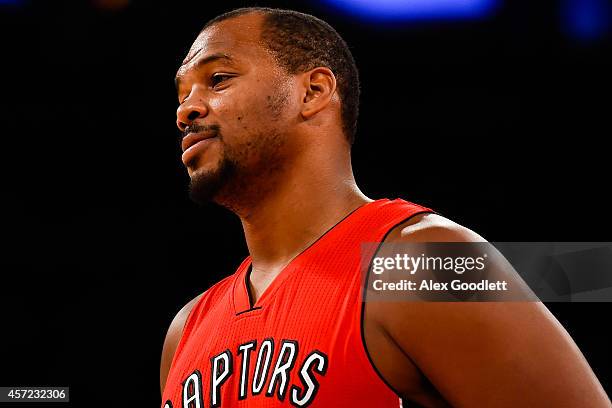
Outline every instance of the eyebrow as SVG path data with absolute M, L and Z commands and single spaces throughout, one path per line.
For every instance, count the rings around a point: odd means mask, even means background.
M 224 60 L 231 64 L 234 64 L 234 59 L 230 55 L 225 53 L 220 52 L 218 53 L 214 53 L 207 56 L 198 60 L 195 64 L 194 68 L 198 69 L 207 64 L 220 60 Z M 176 75 L 174 80 L 177 91 L 179 86 L 181 77 L 178 75 Z M 192 57 L 191 59 L 183 63 L 181 67 L 185 65 L 194 59 Z

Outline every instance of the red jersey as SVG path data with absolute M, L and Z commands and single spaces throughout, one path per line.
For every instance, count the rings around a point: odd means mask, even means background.
M 234 274 L 216 284 L 204 293 L 190 312 L 172 362 L 163 394 L 162 407 L 169 408 L 310 406 L 315 407 L 399 407 L 399 398 L 380 377 L 370 361 L 362 336 L 363 286 L 361 242 L 382 242 L 389 231 L 415 214 L 432 211 L 424 207 L 399 199 L 380 199 L 363 205 L 352 212 L 291 261 L 273 281 L 256 302 L 252 305 L 247 284 L 250 271 L 250 256 L 245 259 Z

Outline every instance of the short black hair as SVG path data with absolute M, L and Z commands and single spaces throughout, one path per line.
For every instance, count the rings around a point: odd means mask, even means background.
M 294 74 L 307 71 L 320 66 L 329 68 L 336 76 L 337 88 L 341 101 L 342 129 L 350 145 L 354 142 L 359 111 L 359 102 L 360 88 L 358 71 L 353 57 L 346 43 L 336 30 L 324 21 L 311 15 L 291 10 L 278 9 L 262 7 L 247 7 L 233 10 L 217 16 L 206 23 L 202 31 L 218 22 L 251 13 L 264 14 L 264 19 L 261 37 L 263 44 L 283 69 L 290 74 Z

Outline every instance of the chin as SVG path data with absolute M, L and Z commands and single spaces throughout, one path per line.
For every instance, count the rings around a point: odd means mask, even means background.
M 217 171 L 221 163 L 211 160 L 208 158 L 198 157 L 193 160 L 186 166 L 189 176 L 193 178 L 203 173 L 213 173 Z
M 212 201 L 217 194 L 229 181 L 232 178 L 234 167 L 231 162 L 221 161 L 222 162 L 197 167 L 189 172 L 190 178 L 189 195 L 194 202 L 201 204 Z

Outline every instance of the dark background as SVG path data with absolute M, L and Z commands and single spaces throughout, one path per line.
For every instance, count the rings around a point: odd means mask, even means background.
M 204 22 L 218 13 L 254 3 L 234 1 L 160 2 L 118 0 L 83 2 L 0 2 L 2 45 L 0 170 L 2 251 L 0 262 L 0 385 L 69 385 L 72 402 L 60 406 L 159 406 L 159 360 L 166 327 L 182 305 L 236 268 L 247 252 L 238 218 L 213 204 L 201 209 L 187 199 L 187 176 L 180 160 L 179 134 L 175 126 L 176 97 L 173 81 L 175 71 Z M 354 19 L 315 2 L 259 2 L 255 4 L 288 7 L 316 14 L 331 23 L 347 39 L 360 69 L 362 88 L 360 127 L 352 154 L 357 181 L 368 197 L 402 198 L 429 206 L 492 241 L 609 241 L 610 150 L 605 143 L 611 134 L 611 31 L 604 29 L 594 35 L 576 36 L 567 25 L 565 3 L 561 1 L 503 1 L 492 16 L 472 21 L 426 21 L 407 23 L 371 23 Z M 608 326 L 612 303 L 556 303 L 547 305 L 575 340 L 610 395 L 612 364 Z

